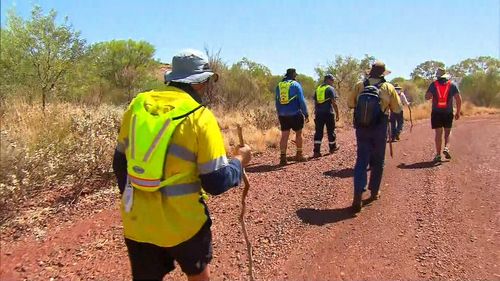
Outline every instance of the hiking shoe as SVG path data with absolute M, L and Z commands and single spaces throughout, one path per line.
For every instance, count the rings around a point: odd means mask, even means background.
M 355 213 L 357 213 L 361 211 L 362 207 L 362 193 L 355 193 L 353 198 L 352 207 L 352 211 Z
M 441 162 L 442 158 L 441 160 L 441 155 L 439 154 L 435 156 L 433 160 L 433 162 L 437 163 Z
M 287 161 L 286 154 L 281 154 L 280 157 L 280 166 L 284 166 L 287 165 Z
M 315 158 L 321 157 L 321 153 L 319 152 L 314 152 L 312 157 Z
M 379 199 L 381 194 L 380 190 L 379 190 L 376 192 L 375 193 L 372 189 L 370 199 L 372 201 L 374 201 Z
M 340 149 L 340 146 L 336 144 L 336 145 L 330 148 L 329 153 L 332 154 Z
M 398 141 L 400 140 L 400 137 L 398 133 L 395 137 L 395 140 Z
M 449 150 L 446 146 L 443 151 L 443 153 L 446 159 L 450 159 L 452 158 L 450 152 L 449 154 Z
M 298 162 L 305 162 L 308 160 L 303 156 L 302 152 L 297 152 L 295 159 Z

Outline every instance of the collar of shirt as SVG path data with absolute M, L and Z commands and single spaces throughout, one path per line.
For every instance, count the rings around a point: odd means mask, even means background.
M 199 94 L 194 90 L 190 84 L 174 82 L 170 82 L 169 85 L 170 86 L 175 87 L 187 93 L 196 101 L 200 104 L 202 104 L 202 100 Z

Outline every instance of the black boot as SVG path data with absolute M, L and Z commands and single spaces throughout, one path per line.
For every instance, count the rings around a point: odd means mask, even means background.
M 354 195 L 352 205 L 352 209 L 354 213 L 357 213 L 361 211 L 362 207 L 362 193 L 354 193 Z
M 321 157 L 321 152 L 320 154 L 321 149 L 320 148 L 321 144 L 314 144 L 313 154 L 313 158 Z
M 339 150 L 340 146 L 335 143 L 330 145 L 329 146 L 329 153 L 332 154 L 338 150 Z

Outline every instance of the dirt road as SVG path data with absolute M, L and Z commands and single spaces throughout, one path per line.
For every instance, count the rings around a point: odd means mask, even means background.
M 341 148 L 338 153 L 303 163 L 295 163 L 283 168 L 277 167 L 277 153 L 272 151 L 256 157 L 247 172 L 254 188 L 249 193 L 247 223 L 254 248 L 257 280 L 500 280 L 500 212 L 498 191 L 500 186 L 500 116 L 466 118 L 457 122 L 452 135 L 452 161 L 436 166 L 429 162 L 433 157 L 433 134 L 427 121 L 415 125 L 411 134 L 406 130 L 402 136 L 402 140 L 394 145 L 394 158 L 387 157 L 382 186 L 382 198 L 366 207 L 356 217 L 349 211 L 352 195 L 352 179 L 355 156 L 354 132 L 350 129 L 339 129 L 338 136 Z M 56 212 L 47 212 L 22 229 L 3 228 L 1 242 L 1 280 L 130 280 L 129 266 L 124 247 L 115 191 L 108 191 L 95 198 L 83 198 L 76 206 Z M 214 259 L 212 264 L 213 280 L 246 280 L 246 258 L 244 242 L 238 222 L 240 189 L 235 189 L 222 196 L 210 199 L 209 203 L 214 223 Z M 177 270 L 165 280 L 180 280 L 181 272 Z M 306 143 L 312 143 L 311 136 Z

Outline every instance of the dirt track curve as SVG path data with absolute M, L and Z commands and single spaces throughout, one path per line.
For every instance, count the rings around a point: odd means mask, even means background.
M 465 118 L 457 122 L 452 134 L 451 150 L 454 159 L 436 167 L 429 162 L 433 156 L 433 134 L 427 120 L 415 125 L 411 134 L 407 128 L 402 136 L 402 140 L 394 145 L 394 158 L 387 157 L 382 186 L 382 198 L 365 207 L 359 215 L 353 216 L 348 208 L 352 197 L 352 179 L 355 156 L 354 132 L 350 129 L 339 129 L 338 136 L 341 149 L 338 153 L 303 163 L 293 163 L 284 168 L 277 167 L 277 152 L 270 151 L 254 158 L 252 166 L 247 169 L 252 186 L 247 203 L 247 223 L 254 250 L 257 280 L 500 280 L 500 209 L 499 205 L 500 169 L 500 116 Z M 0 280 L 130 280 L 129 266 L 123 241 L 116 192 L 106 192 L 101 199 L 83 198 L 74 206 L 37 220 L 32 226 L 22 230 L 6 229 L 2 232 Z M 214 222 L 214 259 L 211 265 L 213 280 L 246 280 L 246 253 L 238 218 L 241 189 L 235 189 L 222 196 L 210 199 L 209 204 Z M 178 269 L 165 280 L 184 280 Z M 307 144 L 312 144 L 311 134 L 307 133 Z

